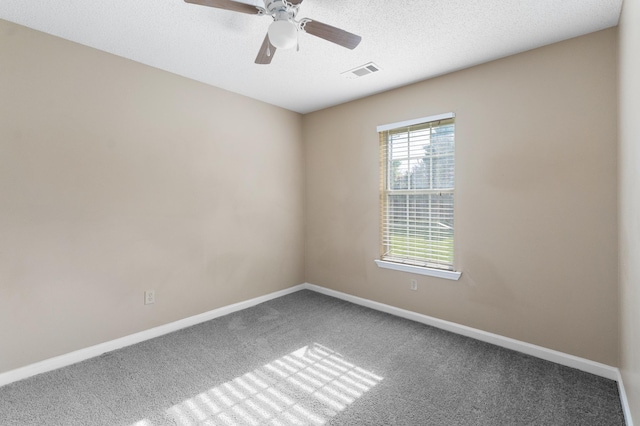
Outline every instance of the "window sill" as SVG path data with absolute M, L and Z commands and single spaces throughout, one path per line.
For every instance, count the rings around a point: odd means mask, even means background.
M 412 273 L 436 277 L 452 280 L 459 280 L 462 272 L 448 271 L 424 267 L 410 265 L 380 260 L 374 260 L 378 267 Z

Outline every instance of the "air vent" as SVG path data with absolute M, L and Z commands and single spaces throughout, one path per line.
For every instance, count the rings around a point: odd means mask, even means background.
M 349 79 L 353 79 L 361 77 L 380 71 L 380 67 L 372 62 L 368 63 L 348 71 L 341 73 Z

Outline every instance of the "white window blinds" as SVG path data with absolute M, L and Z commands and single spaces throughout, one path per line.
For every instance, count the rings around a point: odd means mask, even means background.
M 433 117 L 378 127 L 380 139 L 381 167 L 381 260 L 452 271 L 453 267 L 454 207 L 454 113 L 449 113 Z

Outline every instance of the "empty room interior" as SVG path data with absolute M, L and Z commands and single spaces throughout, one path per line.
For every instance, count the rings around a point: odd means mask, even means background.
M 56 2 L 4 0 L 0 3 L 0 419 L 0 424 L 118 424 L 132 426 L 231 424 L 640 424 L 640 3 L 636 0 L 485 2 L 366 2 L 251 0 Z M 276 48 L 275 23 L 294 23 L 293 44 Z M 436 221 L 431 214 L 451 215 Z

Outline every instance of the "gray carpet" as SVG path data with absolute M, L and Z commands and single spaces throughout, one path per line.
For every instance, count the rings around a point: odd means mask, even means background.
M 174 425 L 306 425 L 624 425 L 616 383 L 599 377 L 309 291 L 302 291 L 193 327 L 0 388 L 0 425 L 128 425 L 145 426 Z

